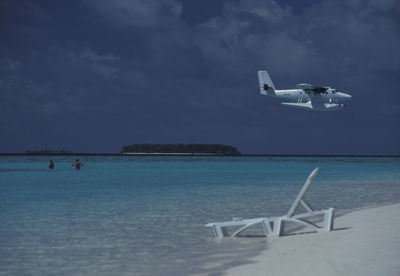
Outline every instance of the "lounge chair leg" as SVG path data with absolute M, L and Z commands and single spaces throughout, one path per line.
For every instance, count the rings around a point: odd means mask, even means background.
M 217 226 L 219 227 L 216 227 L 216 231 L 218 239 L 219 238 L 223 238 L 224 236 L 223 232 L 221 228 L 222 227 Z
M 271 228 L 270 222 L 268 220 L 264 220 L 262 223 L 262 226 L 266 235 L 267 236 L 271 235 L 273 232 Z
M 329 208 L 329 209 L 325 211 L 324 216 L 323 229 L 326 231 L 332 231 L 334 226 L 334 208 Z
M 280 218 L 278 218 L 273 220 L 273 229 L 272 234 L 279 237 L 279 236 L 283 235 L 284 230 L 284 226 L 285 222 Z
M 285 226 L 285 221 L 281 219 L 279 219 L 279 223 L 278 234 L 279 232 L 278 236 L 282 236 L 284 234 Z
M 212 231 L 214 238 L 223 238 L 224 236 L 224 232 L 221 228 L 220 226 L 212 225 Z

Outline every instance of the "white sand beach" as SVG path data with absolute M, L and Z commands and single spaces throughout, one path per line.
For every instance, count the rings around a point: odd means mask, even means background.
M 335 222 L 335 230 L 331 232 L 313 233 L 282 237 L 268 240 L 267 249 L 260 255 L 251 259 L 252 263 L 232 268 L 224 275 L 235 276 L 249 275 L 253 276 L 308 275 L 329 276 L 334 275 L 359 276 L 376 276 L 380 275 L 391 276 L 400 276 L 400 204 L 381 207 L 371 208 L 353 212 L 337 218 Z

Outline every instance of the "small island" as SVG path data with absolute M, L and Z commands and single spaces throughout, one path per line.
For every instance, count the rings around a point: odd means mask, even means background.
M 232 146 L 219 144 L 134 144 L 132 145 L 124 146 L 121 152 L 123 154 L 156 154 L 179 155 L 241 155 L 238 149 Z
M 74 153 L 70 150 L 62 150 L 64 149 L 58 150 L 43 149 L 41 150 L 27 150 L 26 149 L 25 154 L 30 155 L 65 155 L 72 154 Z

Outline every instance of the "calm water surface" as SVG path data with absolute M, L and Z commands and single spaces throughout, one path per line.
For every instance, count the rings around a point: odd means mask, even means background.
M 314 208 L 336 207 L 345 210 L 356 208 L 400 202 L 400 158 L 270 157 L 107 157 L 80 157 L 85 166 L 78 172 L 71 167 L 73 159 L 69 157 L 2 156 L 0 160 L 0 275 L 220 275 L 225 268 L 242 263 L 269 246 L 264 238 L 251 238 L 228 239 L 218 243 L 212 239 L 210 231 L 204 226 L 207 222 L 228 220 L 234 217 L 247 218 L 285 214 L 310 171 L 318 165 L 321 170 L 306 197 Z M 51 171 L 47 169 L 48 159 L 55 159 L 56 169 Z

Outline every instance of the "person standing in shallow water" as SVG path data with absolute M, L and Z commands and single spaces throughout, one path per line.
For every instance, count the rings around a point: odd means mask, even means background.
M 76 159 L 76 161 L 71 165 L 74 166 L 76 170 L 80 170 L 81 167 L 85 165 L 78 160 L 80 159 Z
M 50 169 L 54 169 L 55 167 L 54 161 L 52 160 L 50 160 L 49 163 L 48 168 Z

